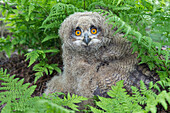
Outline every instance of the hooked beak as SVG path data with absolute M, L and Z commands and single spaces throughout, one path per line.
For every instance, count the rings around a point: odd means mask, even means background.
M 87 46 L 91 40 L 88 35 L 87 33 L 85 34 L 84 35 L 84 39 L 83 40 L 86 44 Z

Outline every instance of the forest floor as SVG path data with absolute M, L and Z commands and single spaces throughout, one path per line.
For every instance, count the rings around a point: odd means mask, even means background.
M 14 54 L 8 59 L 9 58 L 5 59 L 0 59 L 0 68 L 7 69 L 7 71 L 10 75 L 14 75 L 15 74 L 17 78 L 21 78 L 20 79 L 24 78 L 24 83 L 28 83 L 28 82 L 32 84 L 30 85 L 37 85 L 37 87 L 35 91 L 32 96 L 41 96 L 44 91 L 46 88 L 46 82 L 48 82 L 54 75 L 58 75 L 59 74 L 55 71 L 52 71 L 54 72 L 50 75 L 46 75 L 44 72 L 44 76 L 37 80 L 36 84 L 34 84 L 35 74 L 37 72 L 33 71 L 33 69 L 34 65 L 38 63 L 39 62 L 36 62 L 29 67 L 28 68 L 29 63 L 29 59 L 28 61 L 25 61 L 26 57 L 24 55 L 20 55 Z M 50 58 L 48 64 L 56 64 L 54 63 L 58 64 L 58 66 L 62 71 L 62 61 L 60 56 L 59 54 Z

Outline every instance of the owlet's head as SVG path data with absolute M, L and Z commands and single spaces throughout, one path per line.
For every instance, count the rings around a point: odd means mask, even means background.
M 60 37 L 63 41 L 65 47 L 68 47 L 76 51 L 81 51 L 86 52 L 95 51 L 102 46 L 103 46 L 105 41 L 104 42 L 105 32 L 106 26 L 104 17 L 95 12 L 78 12 L 80 13 L 75 13 L 71 15 L 67 18 L 64 21 L 61 25 L 59 32 Z

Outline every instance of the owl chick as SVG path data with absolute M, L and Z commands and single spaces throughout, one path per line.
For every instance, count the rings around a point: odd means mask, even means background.
M 124 80 L 125 89 L 130 90 L 130 86 L 133 85 L 139 87 L 139 81 L 142 80 L 148 85 L 152 78 L 141 73 L 137 68 L 137 64 L 138 62 L 135 54 L 132 54 L 131 43 L 124 38 L 120 38 L 123 36 L 117 33 L 117 34 L 113 36 L 115 29 L 111 30 L 112 26 L 107 24 L 105 17 L 95 12 L 78 12 L 71 15 L 67 18 L 64 21 L 61 25 L 59 32 L 60 37 L 63 42 L 62 46 L 63 54 L 62 54 L 64 66 L 64 70 L 62 75 L 58 76 L 54 76 L 47 84 L 47 88 L 45 91 L 46 94 L 57 92 L 68 92 L 76 94 L 81 96 L 88 97 L 92 97 L 96 95 L 104 96 L 108 90 L 110 90 L 112 85 L 115 85 L 116 81 Z M 147 75 L 151 75 L 150 71 Z

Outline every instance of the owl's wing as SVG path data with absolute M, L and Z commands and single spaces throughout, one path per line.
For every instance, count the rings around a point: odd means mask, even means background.
M 124 75 L 116 74 L 115 76 L 115 73 L 110 76 L 107 78 L 103 80 L 101 81 L 103 82 L 99 82 L 98 86 L 94 92 L 94 93 L 92 94 L 101 96 L 106 97 L 108 97 L 107 93 L 111 88 L 112 85 L 116 85 L 116 81 L 117 82 L 120 80 L 124 80 L 124 86 L 126 90 L 130 93 L 131 93 L 131 86 L 134 86 L 140 89 L 140 81 L 142 80 L 145 84 L 147 88 L 149 87 L 149 83 L 152 81 L 154 83 L 159 80 L 159 78 L 157 74 L 153 71 L 150 71 L 150 70 L 147 64 L 143 64 L 141 65 L 136 65 L 134 70 L 130 72 L 128 72 L 128 75 Z M 118 78 L 124 76 L 128 76 L 127 78 L 123 78 L 119 79 L 121 78 Z
M 126 80 L 125 83 L 125 87 L 128 91 L 132 91 L 131 90 L 129 86 L 137 86 L 135 87 L 140 88 L 140 81 L 142 80 L 145 84 L 147 88 L 149 87 L 149 83 L 152 81 L 154 83 L 159 80 L 159 76 L 157 75 L 155 71 L 151 71 L 148 66 L 147 64 L 140 64 L 142 65 L 137 65 L 135 66 L 135 70 L 131 72 L 130 71 L 130 76 L 128 78 L 128 85 L 126 85 Z

